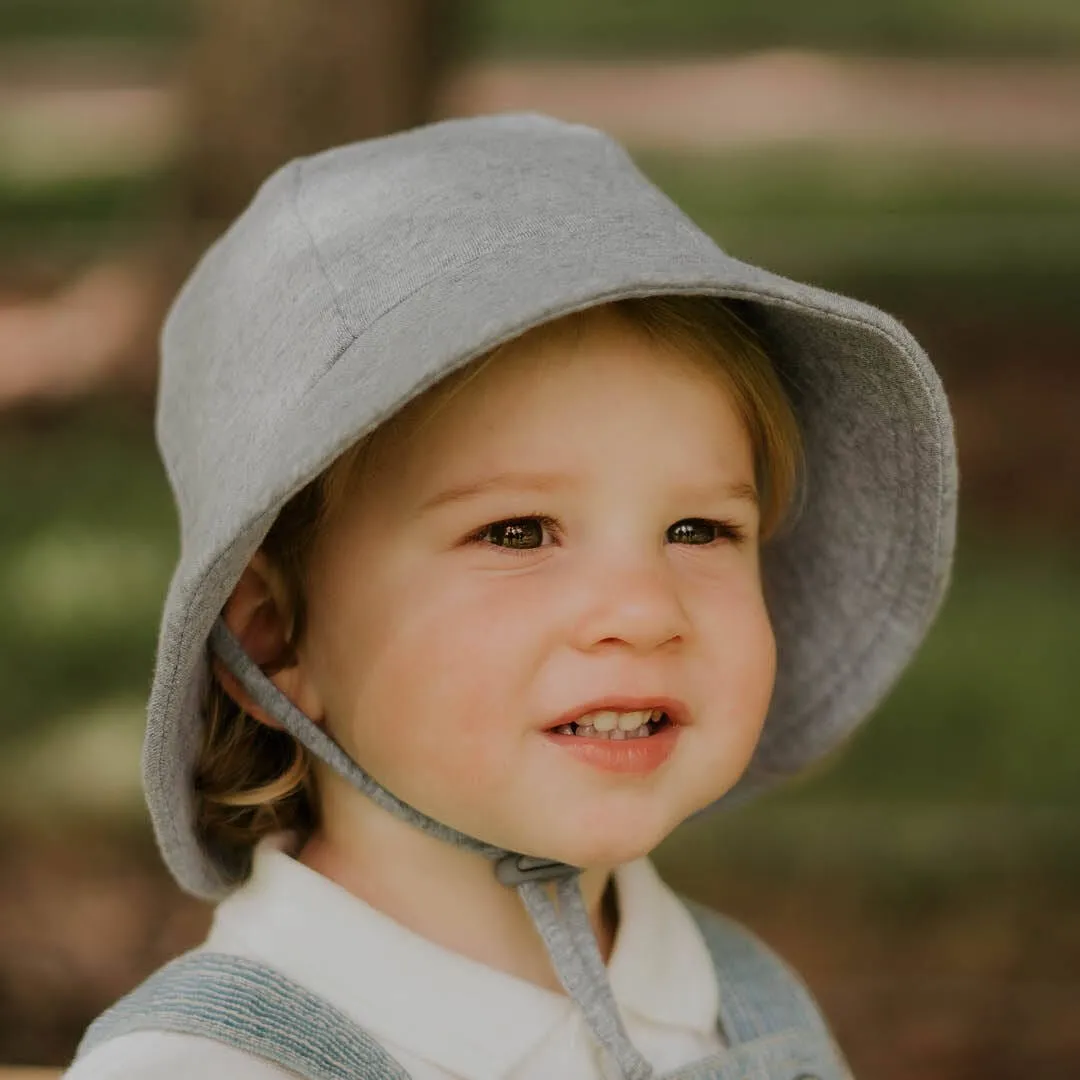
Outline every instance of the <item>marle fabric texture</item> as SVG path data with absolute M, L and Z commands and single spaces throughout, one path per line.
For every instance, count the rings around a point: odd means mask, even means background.
M 511 114 L 445 122 L 333 150 L 288 164 L 265 183 L 248 209 L 205 255 L 173 305 L 163 335 L 157 434 L 181 516 L 181 557 L 166 598 L 144 748 L 144 785 L 158 843 L 177 881 L 196 896 L 220 897 L 237 884 L 240 870 L 196 840 L 190 778 L 201 732 L 208 634 L 229 593 L 286 501 L 350 445 L 450 371 L 541 322 L 619 297 L 669 293 L 711 294 L 740 302 L 790 386 L 805 440 L 808 482 L 795 525 L 764 552 L 763 575 L 779 651 L 779 673 L 770 712 L 750 768 L 724 802 L 740 800 L 800 771 L 846 738 L 890 687 L 920 643 L 944 594 L 954 541 L 956 473 L 951 420 L 939 379 L 918 344 L 895 320 L 873 308 L 731 259 L 642 174 L 618 143 L 598 131 L 536 115 Z

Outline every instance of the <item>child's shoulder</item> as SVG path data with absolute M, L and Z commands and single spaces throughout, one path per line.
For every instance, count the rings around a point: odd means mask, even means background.
M 204 1080 L 289 1080 L 292 1075 L 263 1060 L 212 1039 L 180 1033 L 157 1031 L 134 1031 L 101 1043 L 76 1060 L 63 1075 L 62 1080 L 145 1080 L 148 1076 L 158 1080 L 191 1080 L 192 1076 Z

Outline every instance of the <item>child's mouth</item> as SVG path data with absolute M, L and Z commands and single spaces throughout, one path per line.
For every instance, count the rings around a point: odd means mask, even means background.
M 605 723 L 602 718 L 598 718 L 601 727 L 591 722 L 581 723 L 568 723 L 552 729 L 550 733 L 615 741 L 646 738 L 671 725 L 670 719 L 662 709 L 651 710 L 647 718 L 642 713 L 619 714 L 611 713 L 605 715 L 612 718 Z M 595 717 L 589 717 L 590 722 Z

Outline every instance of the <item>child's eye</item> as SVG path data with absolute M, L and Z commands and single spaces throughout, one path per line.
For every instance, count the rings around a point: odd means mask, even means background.
M 470 536 L 469 540 L 513 551 L 529 551 L 540 547 L 543 543 L 545 529 L 555 532 L 556 522 L 543 514 L 526 517 L 506 520 L 489 524 Z
M 736 523 L 703 519 L 684 519 L 669 528 L 668 535 L 672 542 L 696 545 L 706 545 L 722 539 L 735 544 L 741 544 L 745 538 L 745 531 Z M 695 540 L 695 536 L 701 538 Z
M 470 536 L 468 540 L 515 552 L 532 551 L 543 546 L 545 530 L 555 533 L 558 524 L 551 518 L 544 515 L 534 515 L 526 517 L 506 520 L 489 524 Z M 670 527 L 667 533 L 669 540 L 674 543 L 704 546 L 721 540 L 736 544 L 742 543 L 745 538 L 744 530 L 734 523 L 702 519 L 684 519 Z

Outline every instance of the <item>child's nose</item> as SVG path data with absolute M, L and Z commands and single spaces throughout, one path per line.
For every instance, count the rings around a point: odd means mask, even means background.
M 606 643 L 622 643 L 640 651 L 650 651 L 666 643 L 686 636 L 690 629 L 690 620 L 675 577 L 662 560 L 611 563 L 591 569 L 582 585 L 584 599 L 579 611 L 575 634 L 577 647 L 587 650 Z

